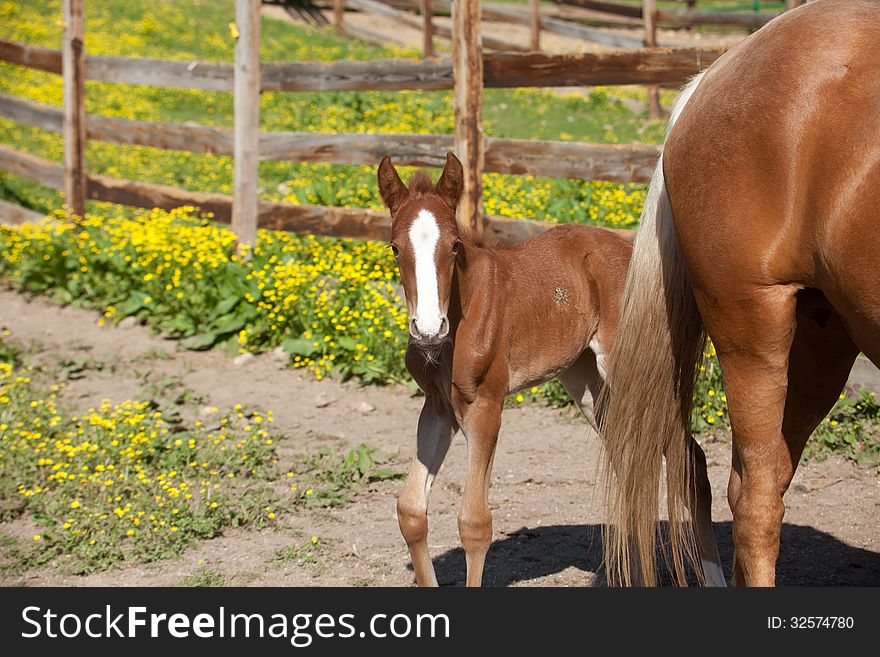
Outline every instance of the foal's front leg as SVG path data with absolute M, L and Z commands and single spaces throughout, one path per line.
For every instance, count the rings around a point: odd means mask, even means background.
M 456 428 L 452 415 L 445 403 L 427 396 L 418 421 L 417 453 L 413 460 L 406 480 L 397 502 L 397 510 L 399 526 L 408 546 L 418 586 L 438 586 L 427 543 L 428 527 L 427 510 L 430 491 L 434 479 L 446 455 Z
M 494 455 L 500 428 L 503 400 L 478 399 L 469 406 L 462 425 L 468 445 L 468 464 L 463 496 L 463 502 L 458 521 L 460 535 L 466 558 L 467 570 L 466 585 L 475 587 L 481 585 L 484 564 L 492 536 L 492 518 L 488 503 L 488 492 Z

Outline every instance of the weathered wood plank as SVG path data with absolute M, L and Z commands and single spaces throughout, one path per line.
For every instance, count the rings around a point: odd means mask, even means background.
M 529 0 L 529 14 L 530 42 L 531 50 L 536 52 L 541 50 L 540 45 L 541 25 L 540 4 L 540 0 Z
M 23 223 L 32 223 L 43 219 L 44 215 L 19 205 L 0 199 L 0 224 L 9 225 L 19 225 Z
M 333 6 L 334 23 L 337 33 L 342 36 L 345 36 L 346 32 L 344 22 L 345 4 L 345 0 L 333 0 L 332 4 Z
M 46 160 L 30 154 L 22 152 L 4 145 L 0 144 L 0 170 L 20 176 L 58 190 L 64 190 L 64 168 L 62 164 Z
M 63 15 L 65 24 L 62 53 L 64 162 L 65 174 L 64 194 L 68 218 L 81 217 L 85 211 L 86 176 L 85 171 L 85 149 L 86 137 L 84 88 L 85 82 L 85 56 L 83 0 L 63 0 Z
M 452 61 L 446 59 L 417 61 L 396 59 L 334 62 L 268 62 L 262 64 L 262 91 L 367 90 L 438 89 L 451 89 L 453 85 Z
M 232 65 L 224 62 L 183 61 L 158 59 L 88 55 L 86 59 L 86 80 L 123 83 L 222 91 L 232 91 Z M 57 74 L 62 74 L 62 55 L 61 51 L 0 39 L 0 60 Z
M 543 15 L 540 20 L 542 29 L 548 32 L 619 48 L 636 48 L 641 46 L 642 42 L 636 38 L 609 32 L 599 29 Z M 488 19 L 503 21 L 526 25 L 531 25 L 531 17 L 516 6 L 496 5 L 482 7 L 483 16 Z
M 656 33 L 657 29 L 656 20 L 656 13 L 657 11 L 656 0 L 642 0 L 642 11 L 644 23 L 644 46 L 650 48 L 657 47 L 657 40 Z
M 5 94 L 0 94 L 0 116 L 13 121 L 41 128 L 56 133 L 61 133 L 63 128 L 63 108 L 48 105 Z
M 612 14 L 634 18 L 642 18 L 641 6 L 623 4 L 599 0 L 558 0 L 559 3 L 571 5 L 583 8 Z
M 644 45 L 648 48 L 653 48 L 657 47 L 657 11 L 656 0 L 642 0 L 642 10 L 644 25 Z M 663 118 L 663 111 L 660 100 L 660 91 L 658 85 L 648 85 L 646 89 L 648 100 L 648 114 L 650 118 L 655 119 Z
M 547 15 L 563 20 L 601 27 L 638 27 L 642 24 L 639 19 L 600 12 L 573 6 L 559 4 L 545 9 Z
M 602 53 L 556 55 L 533 53 L 491 53 L 483 55 L 485 87 L 543 87 L 630 84 L 681 84 L 723 54 L 724 48 L 659 48 L 647 50 L 619 50 Z M 313 62 L 272 62 L 262 64 L 262 91 L 449 89 L 453 87 L 452 59 L 445 58 L 416 61 L 395 59 L 367 61 Z M 189 88 L 232 91 L 232 67 L 226 63 L 186 62 L 132 58 L 89 56 L 86 60 L 86 79 Z M 0 40 L 0 59 L 22 64 L 22 50 L 19 44 Z M 42 55 L 27 58 L 46 61 Z
M 163 123 L 90 115 L 86 115 L 86 134 L 88 139 L 113 143 L 232 156 L 233 152 L 233 132 L 228 128 L 190 124 Z M 21 123 L 34 126 L 55 133 L 61 133 L 63 113 L 61 108 L 0 93 L 0 116 Z
M 558 55 L 550 55 L 541 53 L 517 54 L 498 53 L 484 57 L 484 83 L 486 87 L 550 87 L 637 84 L 681 84 L 708 66 L 724 53 L 725 48 L 690 48 L 686 49 L 657 48 L 651 49 L 618 50 L 604 53 L 582 53 Z
M 384 240 L 389 238 L 390 220 L 386 211 L 351 208 L 337 208 L 259 201 L 259 225 L 266 228 L 350 238 Z M 150 209 L 156 207 L 168 210 L 183 206 L 195 206 L 212 213 L 217 221 L 231 223 L 232 197 L 224 194 L 197 192 L 166 186 L 89 174 L 87 189 L 88 199 Z M 31 179 L 56 189 L 63 188 L 63 165 L 0 145 L 0 169 Z M 493 216 L 486 217 L 488 237 L 508 242 L 515 242 L 541 232 L 553 224 L 544 222 Z M 618 230 L 622 234 L 631 236 L 634 231 Z M 320 217 L 328 218 L 325 223 Z
M 666 26 L 686 27 L 703 25 L 712 26 L 726 26 L 753 29 L 758 29 L 777 16 L 773 14 L 750 12 L 723 12 L 691 10 L 657 10 L 657 23 Z
M 422 22 L 423 42 L 423 57 L 427 58 L 434 57 L 433 34 L 434 36 L 433 15 L 433 0 L 420 0 L 420 10 Z
M 591 180 L 634 182 L 649 182 L 659 152 L 659 147 L 647 145 L 611 145 L 570 142 L 486 138 L 484 171 L 489 172 Z M 454 148 L 453 135 L 374 133 L 327 134 L 302 132 L 269 132 L 260 134 L 260 160 L 306 161 L 342 164 L 374 165 L 386 155 L 391 156 L 399 166 L 443 167 L 446 152 Z M 184 124 L 170 124 L 87 115 L 87 136 L 92 140 L 229 156 L 233 155 L 233 134 L 230 128 Z M 57 133 L 61 133 L 61 109 L 55 107 L 0 94 L 0 116 Z
M 416 29 L 422 29 L 422 23 L 420 19 L 403 11 L 394 8 L 385 3 L 374 0 L 347 0 L 350 6 L 363 12 L 378 15 Z M 503 51 L 513 51 L 528 52 L 529 48 L 499 37 L 487 37 L 483 39 L 483 44 L 486 48 Z M 442 37 L 453 38 L 452 29 L 444 25 L 436 25 L 433 32 Z
M 346 0 L 348 6 L 361 12 L 372 14 L 413 27 L 418 27 L 420 22 L 416 17 L 376 0 Z
M 213 91 L 233 91 L 233 66 L 227 62 L 183 61 L 159 59 L 104 56 L 88 56 L 86 63 L 86 71 L 87 79 L 96 81 L 151 86 L 195 89 Z
M 239 34 L 235 44 L 234 113 L 234 167 L 232 228 L 241 244 L 255 245 L 257 225 L 257 185 L 258 181 L 260 101 L 260 0 L 236 0 L 236 24 Z
M 452 5 L 453 53 L 455 74 L 454 104 L 454 149 L 463 166 L 464 172 L 464 189 L 458 208 L 457 218 L 460 230 L 479 235 L 484 231 L 482 203 L 482 178 L 484 162 L 484 144 L 482 124 L 482 108 L 483 74 L 481 32 L 480 28 L 481 10 L 479 0 L 458 0 Z
M 0 39 L 0 60 L 19 65 L 58 74 L 62 73 L 62 56 L 60 51 L 22 43 Z
M 656 23 L 668 26 L 691 26 L 702 25 L 733 26 L 756 29 L 770 21 L 776 15 L 755 12 L 717 11 L 703 11 L 688 9 L 686 10 L 658 10 Z M 642 7 L 635 5 L 624 4 L 599 0 L 556 0 L 560 3 L 613 15 L 639 19 L 643 18 Z
M 587 144 L 572 142 L 486 139 L 485 170 L 503 173 L 584 180 L 598 180 L 622 182 L 649 182 L 661 150 L 655 145 L 621 145 Z

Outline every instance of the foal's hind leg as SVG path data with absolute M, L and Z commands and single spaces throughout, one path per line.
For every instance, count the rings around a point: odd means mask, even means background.
M 427 543 L 428 527 L 427 509 L 430 490 L 434 479 L 446 455 L 456 428 L 450 411 L 445 403 L 427 396 L 419 418 L 418 427 L 417 452 L 413 460 L 406 480 L 397 501 L 397 512 L 400 529 L 408 545 L 418 586 L 438 586 Z
M 596 354 L 587 348 L 571 366 L 557 377 L 567 392 L 578 405 L 582 413 L 594 430 L 598 432 L 598 425 L 595 405 L 598 398 L 602 382 L 598 367 Z
M 817 292 L 802 293 L 798 306 L 797 326 L 789 357 L 787 390 L 782 428 L 787 450 L 778 453 L 776 485 L 780 496 L 788 489 L 806 442 L 811 434 L 833 406 L 845 384 L 858 351 L 849 336 L 839 316 L 830 312 L 821 304 L 815 304 Z M 742 465 L 735 451 L 728 491 L 729 504 L 735 510 L 742 488 Z M 746 582 L 739 558 L 735 556 L 733 584 L 742 584 Z

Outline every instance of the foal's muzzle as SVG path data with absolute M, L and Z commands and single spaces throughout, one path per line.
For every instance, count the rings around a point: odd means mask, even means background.
M 426 332 L 421 331 L 418 326 L 415 318 L 411 318 L 409 322 L 409 331 L 411 336 L 416 343 L 421 346 L 438 346 L 448 336 L 449 330 L 449 323 L 448 318 L 444 315 L 441 319 L 440 325 L 436 333 Z

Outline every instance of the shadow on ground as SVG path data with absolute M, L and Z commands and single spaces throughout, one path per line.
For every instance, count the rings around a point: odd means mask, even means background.
M 602 546 L 601 525 L 546 526 L 521 529 L 493 543 L 488 554 L 484 574 L 484 586 L 505 586 L 549 576 L 573 567 L 590 574 L 602 572 Z M 793 586 L 880 586 L 880 553 L 851 546 L 828 534 L 807 526 L 784 524 L 782 531 L 782 548 L 777 569 L 777 585 Z M 458 548 L 441 553 L 433 560 L 440 585 L 464 585 L 465 563 L 463 550 Z M 731 522 L 715 523 L 715 528 L 725 572 L 729 578 L 733 551 Z M 598 575 L 594 580 L 597 585 L 605 584 L 604 576 Z

